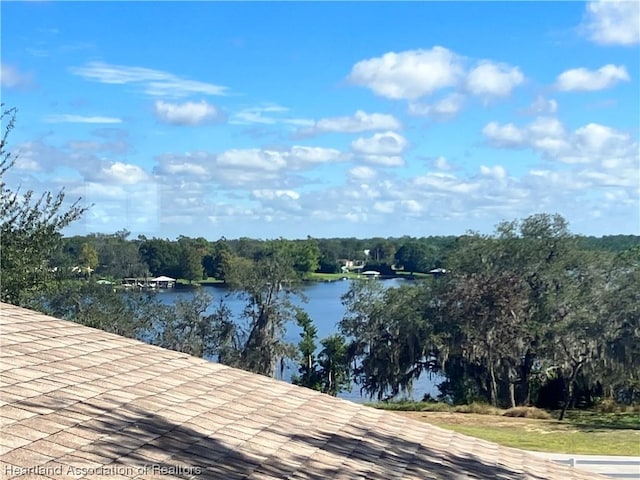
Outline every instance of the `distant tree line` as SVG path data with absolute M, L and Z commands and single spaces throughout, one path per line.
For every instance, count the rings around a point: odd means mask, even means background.
M 181 236 L 175 240 L 144 237 L 130 238 L 130 232 L 123 230 L 112 234 L 95 234 L 62 238 L 59 249 L 52 253 L 49 263 L 51 267 L 67 272 L 76 266 L 76 271 L 90 272 L 94 275 L 118 280 L 127 277 L 139 277 L 164 275 L 194 281 L 206 279 L 216 279 L 224 282 L 235 263 L 245 260 L 256 261 L 264 256 L 272 240 L 264 240 L 245 238 L 210 241 L 202 237 L 196 238 Z M 342 238 L 289 240 L 279 239 L 280 244 L 293 255 L 293 269 L 304 278 L 311 273 L 340 273 L 345 261 L 354 261 L 364 270 L 376 270 L 384 275 L 393 276 L 400 271 L 411 274 L 422 273 L 451 264 L 450 257 L 457 251 L 461 236 L 432 236 L 417 238 L 410 237 L 357 239 L 353 238 Z M 620 252 L 640 244 L 640 236 L 624 235 L 598 237 L 576 236 L 576 247 L 589 251 Z

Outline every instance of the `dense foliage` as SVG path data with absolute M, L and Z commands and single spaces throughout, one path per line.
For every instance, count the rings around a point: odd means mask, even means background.
M 640 281 L 640 247 L 615 254 L 607 250 L 584 250 L 561 216 L 535 215 L 522 220 L 500 224 L 492 236 L 472 234 L 459 238 L 446 263 L 448 274 L 407 287 L 385 290 L 369 282 L 355 283 L 343 300 L 349 312 L 341 324 L 342 332 L 352 339 L 351 352 L 358 365 L 357 379 L 367 393 L 382 398 L 410 389 L 413 381 L 426 371 L 443 375 L 446 379 L 440 386 L 442 397 L 456 403 L 487 401 L 496 406 L 537 405 L 564 409 L 579 403 L 592 403 L 596 397 L 608 396 L 620 401 L 637 401 L 640 393 Z
M 0 142 L 0 219 L 0 238 L 1 244 L 0 267 L 1 277 L 0 299 L 5 302 L 20 303 L 55 275 L 55 266 L 50 261 L 61 242 L 61 230 L 82 215 L 85 210 L 77 201 L 67 208 L 64 204 L 65 195 L 63 191 L 56 193 L 46 192 L 37 197 L 31 189 L 21 193 L 19 186 L 16 190 L 9 188 L 4 180 L 5 173 L 14 166 L 16 159 L 8 149 L 8 135 L 14 127 L 16 110 L 12 109 L 5 110 L 2 104 L 1 120 L 4 132 Z

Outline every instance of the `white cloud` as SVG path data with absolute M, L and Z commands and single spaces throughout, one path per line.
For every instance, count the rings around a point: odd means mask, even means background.
M 349 156 L 344 154 L 336 149 L 318 147 L 298 146 L 292 146 L 290 151 L 283 154 L 290 168 L 302 168 L 316 164 L 339 162 L 349 159 Z
M 140 85 L 145 93 L 151 96 L 166 97 L 183 97 L 195 94 L 216 95 L 225 95 L 229 92 L 227 87 L 204 82 L 186 79 L 171 73 L 142 67 L 135 67 L 109 64 L 102 62 L 91 62 L 81 67 L 74 67 L 70 68 L 71 73 L 82 77 L 87 80 L 95 81 L 106 84 L 133 84 Z
M 221 120 L 223 116 L 219 109 L 203 100 L 199 102 L 171 103 L 158 100 L 155 103 L 155 114 L 158 119 L 166 123 L 176 125 L 197 125 Z
M 500 147 L 519 146 L 526 140 L 522 131 L 512 123 L 501 125 L 496 122 L 491 122 L 485 126 L 482 131 L 483 135 L 490 140 L 492 144 Z
M 592 41 L 602 45 L 633 45 L 640 42 L 640 3 L 636 0 L 604 0 L 587 3 L 586 14 L 582 27 Z
M 254 124 L 265 125 L 269 125 L 284 124 L 303 127 L 308 127 L 313 126 L 314 122 L 313 120 L 301 118 L 295 118 L 283 115 L 289 112 L 291 109 L 275 104 L 265 104 L 259 106 L 244 108 L 233 114 L 229 123 L 239 125 L 250 125 Z
M 216 163 L 217 166 L 237 169 L 245 169 L 269 171 L 278 171 L 286 167 L 286 160 L 283 152 L 257 149 L 232 149 L 224 152 L 217 156 Z
M 370 181 L 374 179 L 378 176 L 377 172 L 373 168 L 366 166 L 356 166 L 349 170 L 349 174 L 352 179 L 358 181 Z
M 4 63 L 0 63 L 0 86 L 4 88 L 22 88 L 30 86 L 33 80 L 31 75 L 20 72 L 16 67 Z
M 442 173 L 429 173 L 425 175 L 416 177 L 410 180 L 414 187 L 429 189 L 431 191 L 442 192 L 446 192 L 449 194 L 470 194 L 478 190 L 480 187 L 479 183 L 468 180 L 460 179 L 454 175 Z
M 483 134 L 495 146 L 505 148 L 529 148 L 542 154 L 545 158 L 572 165 L 589 165 L 593 168 L 612 170 L 617 169 L 617 176 L 637 176 L 637 167 L 640 156 L 637 142 L 628 134 L 600 124 L 590 123 L 570 133 L 557 119 L 542 117 L 524 127 L 518 128 L 512 124 L 502 125 L 492 122 L 483 128 Z
M 208 170 L 203 166 L 192 163 L 186 162 L 180 163 L 170 163 L 164 168 L 164 172 L 170 175 L 177 175 L 184 174 L 196 176 L 208 176 Z
M 487 98 L 509 96 L 514 88 L 523 83 L 525 78 L 519 68 L 502 63 L 497 63 L 487 60 L 480 61 L 475 68 L 467 71 L 464 58 L 445 48 L 437 46 L 429 50 L 409 50 L 398 53 L 389 52 L 381 56 L 358 62 L 353 67 L 348 79 L 351 83 L 369 88 L 376 94 L 387 98 L 410 100 L 409 113 L 413 115 L 433 115 L 442 117 L 453 116 L 461 109 L 463 97 L 458 93 L 453 93 L 433 105 L 416 102 L 421 98 L 432 94 L 441 89 L 454 88 L 463 88 L 475 95 Z
M 499 165 L 496 165 L 492 167 L 488 167 L 484 165 L 481 165 L 480 170 L 481 174 L 485 176 L 492 177 L 499 180 L 506 178 L 507 174 L 505 168 Z
M 149 180 L 149 176 L 140 166 L 119 162 L 115 162 L 100 169 L 101 170 L 89 179 L 91 180 L 111 184 L 129 185 L 136 184 Z
M 300 130 L 299 135 L 306 136 L 323 133 L 358 133 L 367 131 L 386 130 L 398 130 L 402 128 L 402 124 L 392 115 L 377 113 L 367 113 L 361 110 L 357 110 L 353 116 L 334 117 L 317 120 L 313 126 L 307 129 Z
M 446 48 L 436 46 L 429 50 L 411 50 L 398 53 L 392 52 L 387 53 L 382 56 L 361 61 L 354 65 L 348 79 L 351 83 L 369 88 L 377 95 L 393 99 L 403 99 L 414 100 L 443 88 L 455 86 L 463 75 L 464 71 L 462 58 Z
M 387 155 L 361 155 L 357 157 L 361 161 L 365 163 L 387 167 L 400 167 L 404 165 L 404 160 L 401 156 Z
M 233 117 L 230 123 L 235 124 L 257 124 L 270 125 L 278 123 L 281 120 L 277 117 L 265 115 L 263 114 L 283 113 L 288 111 L 288 108 L 277 105 L 266 105 L 262 106 L 247 108 L 241 110 L 233 115 Z
M 177 181 L 199 183 L 212 183 L 219 187 L 232 188 L 283 189 L 309 182 L 296 172 L 309 170 L 324 164 L 348 161 L 352 156 L 331 148 L 303 146 L 294 146 L 282 150 L 253 148 L 249 149 L 229 149 L 218 154 L 202 151 L 179 154 L 165 154 L 156 158 L 157 164 L 153 171 L 156 176 L 164 182 L 172 183 Z
M 253 190 L 252 193 L 253 197 L 257 199 L 265 200 L 282 199 L 282 198 L 296 200 L 300 198 L 300 194 L 292 190 L 278 190 L 262 189 L 260 190 Z
M 469 72 L 466 82 L 466 87 L 472 94 L 480 96 L 485 96 L 504 97 L 509 96 L 514 88 L 523 83 L 524 76 L 518 67 L 514 67 L 501 63 L 497 64 L 486 60 L 480 62 L 478 66 Z
M 534 100 L 529 107 L 527 111 L 528 113 L 532 113 L 537 115 L 542 114 L 551 114 L 556 113 L 558 108 L 558 104 L 556 100 L 552 99 L 547 99 L 541 95 L 538 95 Z
M 556 82 L 556 87 L 562 91 L 594 91 L 608 88 L 622 81 L 629 81 L 630 78 L 625 67 L 608 64 L 594 71 L 583 68 L 578 68 L 565 71 L 558 76 Z
M 436 168 L 440 170 L 446 171 L 453 170 L 454 166 L 443 156 L 440 156 L 432 160 L 432 165 Z
M 77 123 L 100 124 L 117 124 L 122 123 L 122 119 L 116 117 L 100 116 L 87 116 L 72 114 L 53 114 L 45 117 L 45 121 L 48 123 Z
M 410 115 L 423 116 L 431 116 L 440 119 L 447 119 L 456 115 L 462 108 L 464 104 L 464 96 L 457 93 L 453 93 L 433 104 L 428 104 L 417 102 L 411 102 L 408 107 L 408 112 Z
M 372 137 L 364 138 L 358 138 L 350 144 L 353 151 L 360 154 L 379 155 L 398 155 L 404 152 L 404 151 L 407 146 L 407 140 L 402 136 L 392 131 L 388 131 L 383 133 L 375 133 Z

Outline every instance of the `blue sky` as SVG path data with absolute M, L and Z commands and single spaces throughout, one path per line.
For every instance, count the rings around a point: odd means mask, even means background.
M 255 3 L 175 2 L 2 2 L 2 102 L 20 111 L 9 145 L 19 160 L 5 178 L 10 185 L 42 191 L 65 188 L 68 197 L 93 205 L 85 217 L 67 230 L 68 235 L 129 229 L 134 235 L 273 238 L 402 236 L 461 234 L 470 229 L 490 233 L 496 223 L 540 212 L 564 214 L 574 232 L 592 235 L 639 233 L 640 2 L 388 2 Z

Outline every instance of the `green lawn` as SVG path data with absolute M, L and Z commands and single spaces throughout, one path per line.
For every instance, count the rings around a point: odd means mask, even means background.
M 217 279 L 213 277 L 208 277 L 207 279 L 199 280 L 192 282 L 186 279 L 177 279 L 176 283 L 183 285 L 190 285 L 211 284 L 221 284 L 224 282 L 221 280 Z
M 319 273 L 315 272 L 308 275 L 308 280 L 313 281 L 337 281 L 343 278 L 347 278 L 352 279 L 359 278 L 358 274 L 350 272 L 346 273 Z
M 597 431 L 586 431 L 576 430 L 569 427 L 565 429 L 542 420 L 529 420 L 526 424 L 509 426 L 502 425 L 490 426 L 465 425 L 431 422 L 437 425 L 460 433 L 491 441 L 503 445 L 528 450 L 557 453 L 587 454 L 598 455 L 621 455 L 640 456 L 640 431 L 617 429 L 613 430 L 601 429 Z
M 557 420 L 558 412 L 550 412 L 553 418 L 547 419 L 524 418 L 503 416 L 504 410 L 495 409 L 487 405 L 475 404 L 456 407 L 440 403 L 410 402 L 383 404 L 373 404 L 373 406 L 395 411 L 399 414 L 464 434 L 491 441 L 507 446 L 529 450 L 557 453 L 640 456 L 640 412 L 604 413 L 593 411 L 569 411 L 562 422 Z

